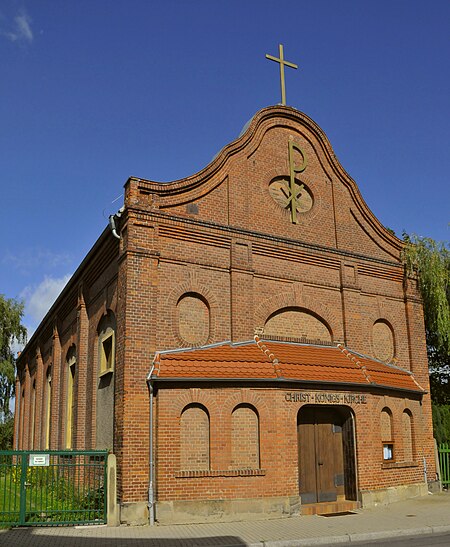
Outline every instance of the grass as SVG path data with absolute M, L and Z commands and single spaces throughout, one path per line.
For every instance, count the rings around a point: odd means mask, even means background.
M 103 519 L 103 488 L 87 491 L 77 491 L 72 481 L 52 475 L 48 475 L 49 470 L 39 469 L 38 472 L 27 473 L 27 481 L 34 486 L 26 488 L 26 502 L 25 519 L 26 523 L 41 524 L 49 524 L 54 523 L 67 524 L 79 522 L 97 522 Z M 20 471 L 13 468 L 12 472 L 0 475 L 0 527 L 8 527 L 19 523 L 20 513 Z
M 11 524 L 18 523 L 19 519 L 20 499 L 20 489 L 18 484 L 13 481 L 12 473 L 4 475 L 0 475 L 0 526 L 4 526 L 6 524 Z

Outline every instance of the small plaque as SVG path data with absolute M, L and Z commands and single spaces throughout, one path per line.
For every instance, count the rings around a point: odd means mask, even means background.
M 49 454 L 30 454 L 29 457 L 29 466 L 32 467 L 49 466 Z

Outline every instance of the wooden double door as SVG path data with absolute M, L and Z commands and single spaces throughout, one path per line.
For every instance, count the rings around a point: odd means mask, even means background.
M 339 500 L 356 500 L 356 478 L 353 418 L 351 412 L 347 407 L 326 406 L 308 406 L 301 407 L 298 416 L 299 490 L 302 504 L 325 502 L 331 502 Z

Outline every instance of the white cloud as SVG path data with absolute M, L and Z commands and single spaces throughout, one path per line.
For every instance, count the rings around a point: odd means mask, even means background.
M 43 318 L 72 275 L 68 274 L 60 278 L 54 278 L 46 276 L 42 282 L 36 286 L 27 286 L 22 292 L 20 296 L 25 302 L 25 321 L 28 331 L 28 337 L 29 339 L 37 325 Z
M 1 260 L 1 263 L 9 266 L 23 274 L 35 273 L 36 267 L 42 268 L 44 264 L 45 267 L 51 269 L 63 266 L 64 267 L 70 266 L 72 259 L 69 253 L 54 253 L 47 249 L 31 248 L 13 253 L 7 250 Z
M 33 33 L 31 27 L 32 20 L 24 8 L 14 17 L 9 30 L 1 30 L 0 33 L 12 42 L 25 43 L 32 43 L 33 39 Z

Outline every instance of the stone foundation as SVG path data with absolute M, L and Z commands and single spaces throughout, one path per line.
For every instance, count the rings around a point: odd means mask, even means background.
M 411 498 L 428 495 L 428 485 L 424 483 L 418 483 L 420 484 L 404 485 L 393 487 L 389 487 L 385 489 L 365 491 L 360 491 L 360 500 L 363 508 L 366 507 L 373 507 L 379 505 L 387 505 L 391 503 Z
M 441 481 L 438 480 L 434 481 L 428 482 L 428 491 L 433 494 L 437 493 L 442 492 L 442 485 Z
M 226 500 L 192 501 L 178 501 L 158 502 L 156 509 L 156 520 L 161 524 L 175 524 L 242 521 L 247 520 L 288 517 L 300 514 L 300 500 L 298 496 L 287 497 L 243 499 Z
M 130 525 L 144 525 L 149 524 L 149 517 L 148 504 L 145 502 L 133 502 L 129 503 L 122 503 L 120 507 L 120 523 Z
M 227 522 L 289 517 L 300 515 L 300 496 L 290 497 L 259 498 L 227 500 L 191 501 L 176 501 L 156 502 L 156 521 L 161 525 L 219 522 Z M 360 491 L 360 501 L 363 508 L 373 507 L 379 505 L 387 505 L 394 502 L 427 495 L 429 490 L 428 485 L 424 483 L 405 485 L 377 490 Z M 146 502 L 122 503 L 120 514 L 120 523 L 130 525 L 145 525 L 149 523 L 149 517 L 148 506 Z

